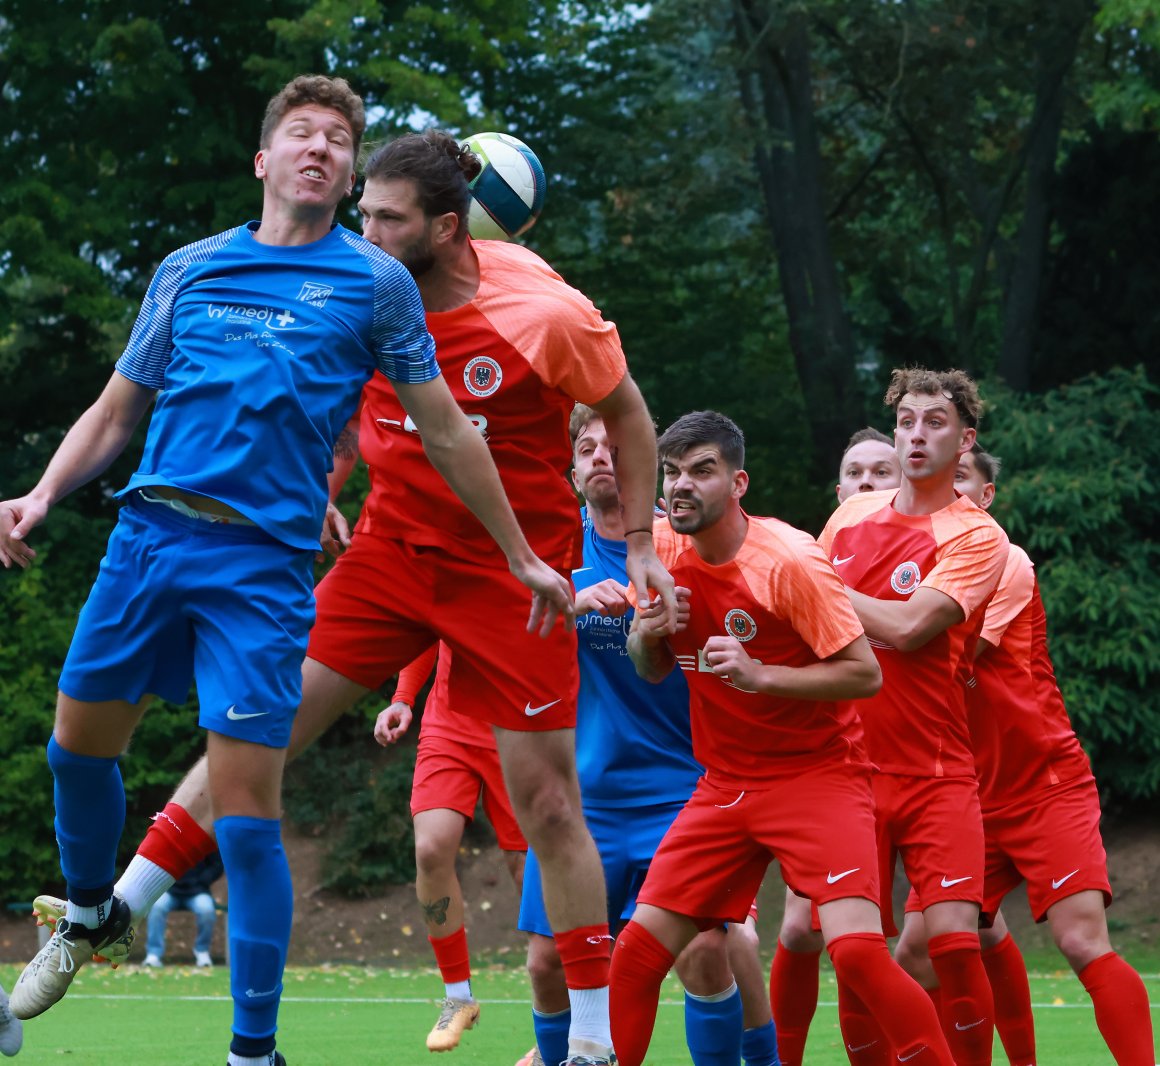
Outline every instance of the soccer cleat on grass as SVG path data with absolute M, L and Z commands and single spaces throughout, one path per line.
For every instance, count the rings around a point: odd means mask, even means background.
M 17 1018 L 28 1019 L 42 1014 L 63 997 L 80 968 L 100 953 L 111 962 L 117 963 L 123 960 L 132 944 L 133 934 L 129 906 L 119 896 L 113 896 L 109 918 L 95 930 L 58 916 L 50 939 L 25 968 L 13 989 L 10 1002 L 11 1011 Z
M 609 1057 L 597 1057 L 595 1058 L 585 1054 L 570 1056 L 562 1066 L 617 1066 L 617 1059 L 615 1054 L 610 1054 Z
M 210 953 L 206 951 L 195 951 L 195 966 L 202 968 L 210 968 L 214 965 L 212 957 Z
M 544 1061 L 540 1053 L 538 1046 L 533 1046 L 516 1064 L 516 1066 L 545 1066 Z
M 270 1053 L 269 1066 L 287 1066 L 285 1058 L 283 1057 L 281 1053 L 275 1050 L 274 1052 Z M 227 1062 L 227 1066 L 229 1066 L 228 1061 Z
M 439 1019 L 427 1037 L 426 1044 L 429 1051 L 436 1052 L 450 1051 L 458 1046 L 463 1032 L 474 1027 L 478 1022 L 480 1014 L 480 1005 L 472 1000 L 446 998 L 442 1001 Z
M 144 967 L 161 969 L 159 968 L 163 968 L 163 961 L 156 954 L 147 954 L 142 963 Z
M 9 1057 L 15 1056 L 21 1049 L 23 1038 L 22 1022 L 14 1016 L 9 1007 L 9 998 L 3 987 L 0 987 L 0 1054 Z

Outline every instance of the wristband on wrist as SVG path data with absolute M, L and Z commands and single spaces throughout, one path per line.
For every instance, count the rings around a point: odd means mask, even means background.
M 639 533 L 647 533 L 651 536 L 653 532 L 653 526 L 630 530 L 625 533 L 625 537 Z

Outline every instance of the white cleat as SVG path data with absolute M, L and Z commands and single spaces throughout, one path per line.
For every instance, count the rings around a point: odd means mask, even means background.
M 95 931 L 58 916 L 51 938 L 25 968 L 13 989 L 10 1001 L 11 1012 L 19 1019 L 28 1019 L 41 1015 L 64 996 L 80 968 L 98 955 L 116 964 L 124 960 L 133 941 L 131 915 L 127 904 L 119 896 L 113 896 L 110 917 Z
M 0 987 L 0 1053 L 7 1057 L 15 1056 L 21 1049 L 23 1041 L 23 1035 L 22 1022 L 14 1016 L 9 1007 L 9 998 L 3 987 Z

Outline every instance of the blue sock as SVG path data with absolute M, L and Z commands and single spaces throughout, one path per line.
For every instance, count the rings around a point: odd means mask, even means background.
M 739 990 L 734 983 L 728 994 L 705 998 L 685 993 L 685 1017 L 686 1039 L 694 1066 L 739 1066 L 741 1057 L 742 1021 L 742 1008 Z
M 568 1057 L 568 1038 L 571 1020 L 571 1008 L 552 1014 L 546 1014 L 533 1009 L 533 1026 L 539 1051 L 546 1066 L 555 1066 L 566 1061 Z
M 228 929 L 230 950 L 231 992 L 234 1002 L 234 1041 L 230 1048 L 236 1055 L 257 1056 L 273 1049 L 286 955 L 290 936 L 293 896 L 289 869 L 281 838 L 280 820 L 230 816 L 216 820 L 214 826 L 229 885 Z
M 744 1030 L 742 1035 L 741 1050 L 746 1066 L 780 1066 L 780 1060 L 778 1056 L 776 1030 L 772 1020 L 763 1026 Z
M 82 906 L 95 906 L 108 900 L 111 895 L 115 877 L 116 852 L 125 821 L 125 793 L 117 759 L 75 754 L 60 746 L 53 735 L 47 744 L 47 758 L 54 777 L 55 826 L 63 875 L 67 883 L 69 901 Z

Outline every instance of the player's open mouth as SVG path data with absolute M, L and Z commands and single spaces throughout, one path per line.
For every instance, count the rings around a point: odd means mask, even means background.
M 672 514 L 689 513 L 696 510 L 695 504 L 687 500 L 673 500 L 670 510 Z
M 302 175 L 312 179 L 321 180 L 325 177 L 319 168 L 310 167 L 301 171 Z

